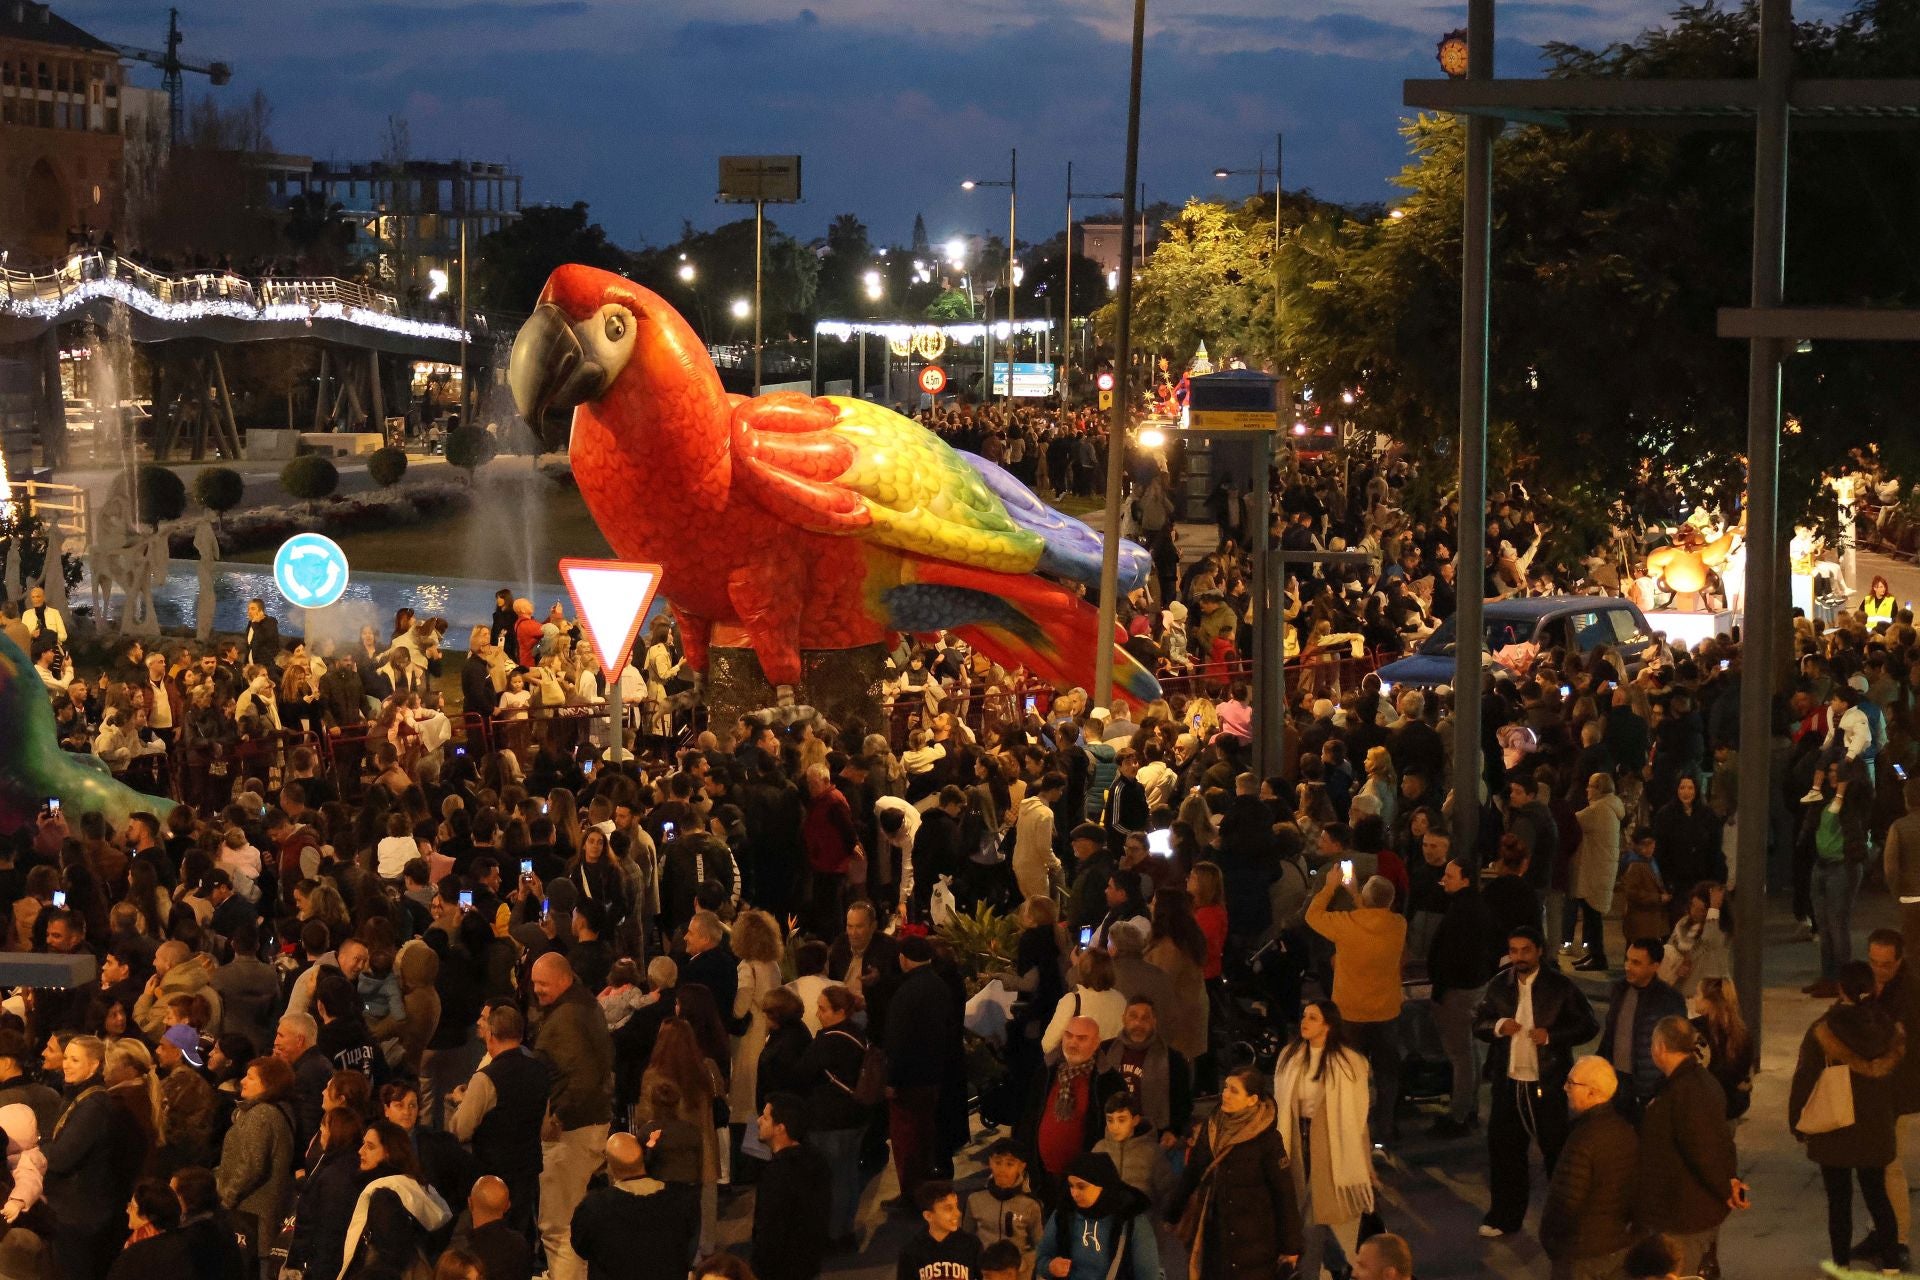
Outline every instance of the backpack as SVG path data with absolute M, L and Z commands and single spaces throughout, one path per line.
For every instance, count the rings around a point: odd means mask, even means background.
M 886 1100 L 888 1065 L 885 1050 L 877 1044 L 870 1043 L 865 1049 L 859 1072 L 852 1087 L 829 1071 L 824 1074 L 855 1102 L 863 1106 L 874 1107 Z

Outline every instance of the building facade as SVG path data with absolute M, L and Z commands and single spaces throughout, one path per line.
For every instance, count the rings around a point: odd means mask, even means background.
M 11 263 L 24 266 L 60 259 L 74 239 L 115 233 L 121 219 L 123 170 L 122 99 L 124 68 L 116 50 L 32 0 L 0 0 L 0 246 Z

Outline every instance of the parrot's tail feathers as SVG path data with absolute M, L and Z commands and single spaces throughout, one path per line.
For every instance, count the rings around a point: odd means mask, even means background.
M 950 629 L 1006 667 L 1018 666 L 1058 688 L 1091 688 L 1099 613 L 1090 603 L 1055 583 L 1028 575 L 999 574 L 941 561 L 915 561 L 911 563 L 911 580 L 885 593 L 890 626 L 907 631 Z M 1124 635 L 1116 627 L 1113 695 L 1143 705 L 1160 695 L 1159 683 L 1120 645 Z
M 1044 545 L 1038 570 L 1096 588 L 1100 580 L 1103 536 L 1087 524 L 1062 513 L 1042 502 L 1026 485 L 997 464 L 969 452 L 956 451 L 975 471 L 1020 527 L 1042 539 Z M 1150 554 L 1141 546 L 1123 539 L 1120 543 L 1118 576 L 1123 591 L 1132 591 L 1145 583 L 1153 568 Z

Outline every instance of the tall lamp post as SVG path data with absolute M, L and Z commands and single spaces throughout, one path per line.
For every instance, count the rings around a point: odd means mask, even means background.
M 1062 403 L 1070 404 L 1071 383 L 1070 375 L 1073 352 L 1071 328 L 1071 295 L 1073 246 L 1072 233 L 1074 225 L 1073 202 L 1076 197 L 1091 199 L 1124 199 L 1124 192 L 1076 192 L 1073 187 L 1073 165 L 1070 160 L 1067 164 L 1066 208 L 1065 274 L 1063 292 L 1063 310 Z
M 1122 217 L 1122 244 L 1118 283 L 1115 367 L 1116 383 L 1109 434 L 1098 619 L 1095 637 L 1095 675 L 1094 706 L 1112 706 L 1118 563 L 1126 452 L 1131 417 L 1131 335 L 1134 261 L 1133 236 L 1137 213 L 1133 197 L 1137 188 L 1146 0 L 1135 0 L 1133 5 Z
M 1007 398 L 1010 404 L 1013 397 L 1012 361 L 1015 350 L 1015 336 L 1011 327 L 1016 318 L 1014 296 L 1017 285 L 1017 148 L 1011 148 L 1009 178 L 1005 180 L 964 179 L 961 184 L 963 190 L 971 191 L 980 187 L 1006 187 L 1009 191 L 1009 228 L 1007 252 L 1007 294 L 1006 319 L 1010 327 L 1008 344 L 1009 376 L 1007 387 Z M 992 372 L 991 368 L 987 369 L 988 385 L 990 389 Z

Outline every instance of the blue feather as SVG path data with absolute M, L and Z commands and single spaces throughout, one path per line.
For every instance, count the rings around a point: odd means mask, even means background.
M 999 465 L 969 452 L 955 450 L 973 468 L 1019 526 L 1041 537 L 1045 546 L 1038 567 L 1043 572 L 1086 585 L 1091 590 L 1097 590 L 1101 572 L 1102 536 L 1088 525 L 1044 504 L 1031 490 Z M 1118 576 L 1122 592 L 1142 587 L 1152 570 L 1151 556 L 1145 549 L 1130 541 L 1120 541 Z

